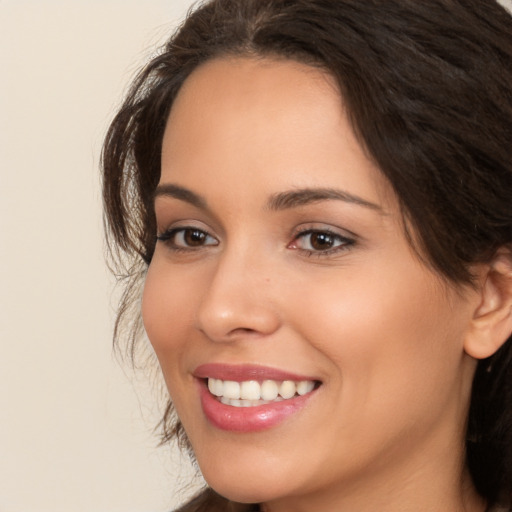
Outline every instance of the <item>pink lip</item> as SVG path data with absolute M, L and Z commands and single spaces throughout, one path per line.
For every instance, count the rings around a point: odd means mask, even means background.
M 299 375 L 276 369 L 257 365 L 233 365 L 214 363 L 204 364 L 196 368 L 194 372 L 194 376 L 200 379 L 204 379 L 209 377 L 224 380 L 228 380 L 240 382 L 250 380 L 256 380 L 260 381 L 267 380 L 276 380 L 280 381 L 289 380 L 297 381 L 312 380 L 319 380 L 309 376 Z
M 205 415 L 211 424 L 220 429 L 235 432 L 255 432 L 272 428 L 303 409 L 314 394 L 315 390 L 307 394 L 278 402 L 274 402 L 253 407 L 236 407 L 223 404 L 209 392 L 205 379 L 208 377 L 226 380 L 242 381 L 247 380 L 255 380 L 262 381 L 267 379 L 276 380 L 292 380 L 297 381 L 314 379 L 270 368 L 252 365 L 239 365 L 207 364 L 198 367 L 194 373 L 199 385 L 201 405 Z

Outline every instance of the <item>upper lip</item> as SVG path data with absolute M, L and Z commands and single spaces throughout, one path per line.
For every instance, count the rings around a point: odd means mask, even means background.
M 319 380 L 310 376 L 300 375 L 287 371 L 269 367 L 251 364 L 242 364 L 238 365 L 218 363 L 207 363 L 199 366 L 194 370 L 193 375 L 197 378 L 201 379 L 212 378 L 223 380 L 237 381 L 240 382 L 250 380 L 256 380 L 260 381 L 267 380 L 286 381 L 284 380 L 301 381 L 309 380 L 312 381 Z

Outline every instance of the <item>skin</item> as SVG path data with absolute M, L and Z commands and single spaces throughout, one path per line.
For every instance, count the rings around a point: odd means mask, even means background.
M 194 205 L 186 198 L 163 194 L 154 200 L 159 235 L 171 228 L 193 227 L 207 234 L 199 245 L 188 246 L 182 232 L 167 241 L 159 241 L 147 275 L 143 299 L 143 322 L 159 361 L 173 401 L 207 482 L 219 493 L 235 501 L 264 503 L 264 510 L 275 512 L 294 511 L 482 511 L 486 506 L 476 494 L 464 468 L 464 433 L 475 361 L 465 350 L 482 297 L 478 289 L 451 287 L 421 261 L 406 240 L 397 199 L 389 185 L 358 143 L 347 119 L 340 96 L 330 77 L 320 70 L 290 61 L 235 58 L 214 60 L 201 66 L 187 79 L 172 108 L 163 140 L 161 185 L 173 184 L 191 190 L 203 203 Z M 249 433 L 226 432 L 211 425 L 202 412 L 194 370 L 199 364 L 210 363 L 259 364 L 317 378 L 322 384 L 304 409 L 271 429 Z M 337 189 L 363 200 L 324 199 L 281 208 L 269 207 L 271 197 L 298 189 Z M 323 251 L 305 231 L 332 232 L 332 249 Z

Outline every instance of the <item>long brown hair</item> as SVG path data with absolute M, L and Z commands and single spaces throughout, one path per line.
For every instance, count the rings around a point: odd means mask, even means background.
M 337 81 L 356 135 L 396 191 L 404 217 L 417 235 L 418 253 L 443 277 L 454 284 L 471 283 L 470 263 L 488 261 L 499 247 L 512 245 L 512 17 L 494 0 L 308 0 L 210 0 L 194 10 L 157 56 L 140 72 L 108 131 L 103 150 L 105 224 L 111 254 L 119 272 L 127 283 L 116 323 L 115 339 L 127 334 L 129 350 L 134 350 L 140 329 L 140 315 L 133 308 L 138 296 L 138 288 L 154 252 L 156 231 L 152 197 L 160 176 L 160 153 L 165 124 L 175 98 L 184 81 L 201 63 L 218 56 L 237 55 L 290 58 L 326 69 Z M 512 494 L 512 342 L 511 338 L 493 357 L 479 362 L 473 385 L 467 436 L 467 463 L 478 492 L 492 503 L 501 492 Z M 161 426 L 164 441 L 178 436 L 186 446 L 186 437 L 169 401 Z M 213 510 L 220 497 L 209 491 L 186 510 Z

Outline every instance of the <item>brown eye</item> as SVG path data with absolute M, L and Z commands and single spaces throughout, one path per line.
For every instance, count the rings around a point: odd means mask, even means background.
M 309 244 L 313 250 L 321 251 L 328 250 L 334 246 L 335 242 L 335 238 L 332 234 L 323 232 L 310 233 Z
M 157 240 L 163 242 L 171 248 L 175 250 L 198 249 L 207 246 L 214 246 L 218 245 L 218 241 L 212 236 L 205 231 L 195 228 L 189 228 L 186 227 L 182 228 L 171 229 L 157 236 Z
M 187 246 L 192 247 L 202 246 L 206 240 L 208 235 L 204 231 L 189 229 L 183 230 L 183 240 Z
M 326 255 L 345 249 L 354 244 L 354 240 L 328 230 L 307 230 L 298 235 L 289 247 L 294 249 L 298 249 L 310 254 Z

